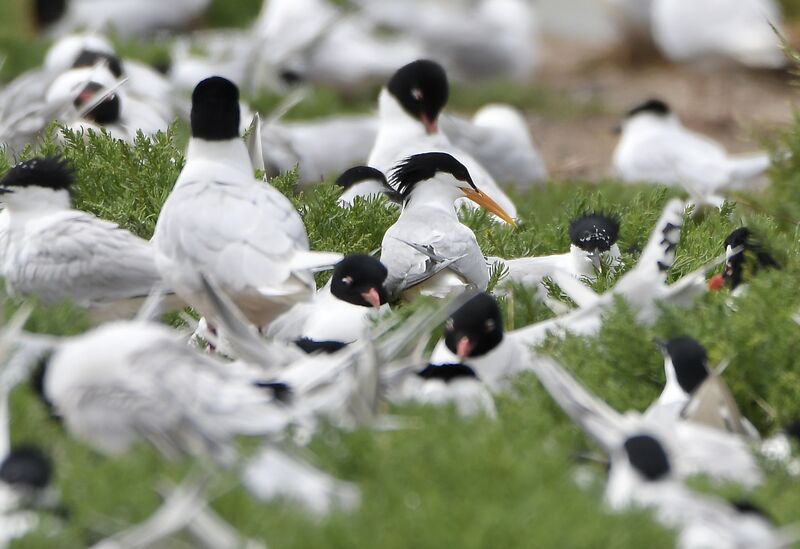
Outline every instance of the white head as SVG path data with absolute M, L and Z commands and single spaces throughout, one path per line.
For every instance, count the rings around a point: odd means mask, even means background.
M 635 107 L 628 112 L 625 118 L 616 129 L 618 133 L 622 133 L 623 137 L 627 134 L 637 129 L 667 126 L 673 126 L 680 123 L 666 102 L 657 99 L 651 99 Z
M 71 205 L 70 188 L 74 181 L 73 172 L 65 161 L 58 157 L 37 157 L 13 166 L 0 181 L 0 196 L 9 212 L 70 209 Z

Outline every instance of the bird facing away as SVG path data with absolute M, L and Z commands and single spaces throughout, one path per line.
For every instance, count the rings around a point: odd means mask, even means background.
M 403 198 L 403 208 L 398 221 L 387 230 L 382 241 L 381 261 L 389 270 L 386 286 L 391 300 L 411 289 L 422 294 L 442 297 L 452 291 L 469 287 L 485 290 L 489 280 L 487 265 L 473 232 L 459 221 L 454 203 L 458 198 L 465 197 L 494 214 L 511 222 L 511 217 L 487 195 L 477 189 L 466 167 L 449 154 L 432 152 L 415 155 L 404 160 L 391 173 L 390 182 Z
M 213 324 L 213 311 L 205 299 L 200 278 L 201 272 L 213 277 L 254 325 L 263 327 L 297 303 L 313 297 L 315 289 L 312 269 L 330 265 L 341 259 L 341 255 L 310 252 L 305 228 L 299 215 L 289 200 L 273 187 L 255 179 L 245 143 L 239 137 L 239 92 L 234 84 L 222 77 L 212 77 L 199 83 L 193 92 L 191 118 L 192 135 L 186 154 L 186 163 L 160 214 L 153 239 L 157 251 L 156 264 L 175 291 Z

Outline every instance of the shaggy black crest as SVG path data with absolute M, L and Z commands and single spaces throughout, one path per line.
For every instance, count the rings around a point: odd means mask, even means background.
M 431 179 L 438 173 L 448 173 L 458 180 L 466 183 L 473 189 L 477 190 L 466 167 L 449 154 L 441 152 L 430 152 L 411 156 L 402 161 L 392 172 L 390 176 L 390 184 L 400 193 L 404 200 L 411 194 L 418 183 Z
M 670 470 L 669 460 L 663 447 L 653 436 L 641 434 L 630 437 L 624 442 L 624 447 L 631 465 L 646 479 L 652 481 L 660 480 L 668 474 Z
M 742 250 L 726 260 L 724 277 L 730 288 L 734 289 L 742 283 L 744 276 L 744 269 L 748 256 L 754 257 L 755 261 L 752 266 L 753 275 L 763 268 L 770 268 L 781 269 L 780 265 L 775 258 L 760 245 L 754 237 L 752 231 L 746 227 L 740 227 L 729 234 L 725 240 L 723 246 L 726 250 L 730 246 L 733 250 L 741 246 Z
M 52 474 L 51 460 L 36 447 L 27 445 L 14 448 L 0 465 L 0 478 L 4 483 L 19 487 L 42 489 L 47 487 L 50 482 Z
M 67 162 L 59 156 L 51 157 L 36 157 L 17 164 L 10 169 L 0 181 L 0 188 L 12 189 L 18 187 L 39 186 L 59 190 L 69 190 L 74 182 L 74 173 Z
M 84 114 L 84 118 L 101 125 L 119 122 L 121 110 L 120 100 L 118 94 L 111 94 Z M 104 86 L 95 82 L 89 82 L 83 89 L 73 102 L 74 106 L 79 110 L 87 104 L 91 103 L 94 99 L 95 95 L 104 93 L 106 89 Z
M 569 236 L 572 243 L 583 250 L 589 252 L 599 251 L 604 252 L 609 250 L 613 244 L 617 242 L 619 231 L 619 221 L 615 218 L 601 213 L 593 212 L 584 215 L 572 221 L 569 228 Z
M 654 114 L 660 116 L 665 116 L 671 113 L 670 107 L 664 102 L 658 99 L 651 99 L 641 104 L 636 106 L 627 113 L 627 117 L 630 118 L 637 115 L 637 114 L 646 113 Z
M 428 364 L 425 368 L 415 373 L 419 377 L 426 380 L 435 379 L 440 379 L 447 383 L 459 378 L 467 378 L 478 379 L 476 372 L 471 368 L 463 364 Z
M 415 118 L 422 119 L 423 116 L 432 122 L 437 119 L 449 96 L 449 86 L 447 76 L 443 68 L 438 63 L 428 60 L 417 60 L 402 67 L 392 76 L 387 85 L 387 89 L 398 101 L 406 112 Z
M 63 17 L 67 8 L 67 0 L 35 0 L 33 7 L 33 16 L 36 23 L 39 27 L 46 27 L 56 22 Z
M 680 336 L 670 339 L 665 345 L 665 350 L 671 359 L 678 383 L 686 393 L 690 394 L 699 387 L 708 376 L 707 357 L 704 347 L 694 339 L 687 336 Z
M 210 77 L 198 83 L 193 92 L 191 114 L 191 128 L 193 137 L 213 141 L 229 140 L 239 137 L 240 112 L 239 101 L 239 91 L 236 85 L 223 77 Z
M 340 175 L 334 183 L 338 186 L 347 189 L 354 185 L 365 181 L 376 180 L 381 182 L 388 187 L 388 183 L 385 176 L 381 171 L 369 166 L 357 166 L 347 170 Z
M 309 354 L 319 353 L 330 354 L 337 352 L 347 346 L 349 343 L 338 341 L 319 341 L 307 338 L 300 338 L 293 341 L 300 349 Z
M 342 259 L 334 268 L 331 281 L 331 293 L 339 299 L 352 304 L 367 307 L 373 306 L 365 300 L 362 295 L 372 289 L 377 290 L 382 305 L 388 301 L 388 295 L 384 283 L 388 275 L 388 270 L 381 262 L 369 255 L 353 254 Z
M 478 293 L 453 313 L 446 323 L 445 344 L 451 352 L 456 353 L 459 341 L 465 337 L 470 341 L 473 347 L 469 357 L 476 357 L 484 355 L 499 345 L 503 339 L 503 324 L 500 310 L 495 299 L 487 293 Z
M 85 49 L 80 52 L 73 65 L 74 68 L 85 67 L 92 67 L 104 60 L 109 70 L 116 78 L 120 78 L 123 73 L 120 59 L 116 56 L 112 54 Z

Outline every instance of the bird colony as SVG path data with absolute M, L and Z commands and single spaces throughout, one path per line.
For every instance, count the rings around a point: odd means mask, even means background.
M 547 168 L 524 111 L 491 98 L 468 119 L 451 108 L 463 90 L 497 80 L 525 91 L 542 61 L 541 34 L 569 32 L 651 43 L 665 62 L 688 68 L 701 81 L 708 70 L 761 71 L 765 78 L 788 78 L 793 51 L 781 48 L 781 9 L 771 0 L 615 0 L 541 5 L 527 0 L 354 0 L 269 0 L 243 30 L 199 29 L 210 0 L 38 0 L 28 3 L 45 55 L 0 88 L 0 259 L 5 310 L 0 336 L 0 546 L 130 548 L 159 547 L 516 546 L 742 548 L 787 547 L 799 542 L 797 433 L 800 416 L 798 187 L 800 136 L 791 127 L 765 151 L 737 155 L 684 123 L 668 97 L 638 97 L 619 120 L 619 137 L 603 182 L 557 182 Z M 294 118 L 320 89 L 338 98 L 368 97 L 369 109 Z M 158 69 L 123 52 L 154 37 L 169 44 L 168 65 Z M 261 113 L 250 99 L 266 95 L 278 98 Z

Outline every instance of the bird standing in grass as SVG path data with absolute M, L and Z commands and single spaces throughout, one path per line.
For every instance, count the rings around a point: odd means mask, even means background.
M 484 291 L 489 281 L 488 267 L 473 232 L 459 221 L 454 203 L 457 199 L 465 197 L 511 224 L 513 219 L 490 197 L 478 189 L 466 167 L 448 153 L 430 152 L 412 156 L 401 162 L 390 175 L 390 184 L 403 196 L 403 208 L 398 221 L 387 230 L 382 241 L 381 261 L 389 270 L 386 286 L 391 300 L 409 291 L 437 297 L 442 297 L 453 291 L 459 291 L 469 287 Z
M 156 264 L 171 287 L 199 312 L 213 323 L 213 311 L 205 299 L 200 279 L 200 272 L 212 277 L 255 326 L 264 327 L 295 304 L 312 298 L 316 288 L 312 269 L 333 265 L 341 259 L 341 255 L 310 252 L 305 228 L 299 215 L 290 201 L 272 186 L 255 179 L 247 147 L 239 135 L 240 110 L 238 89 L 232 82 L 220 77 L 212 77 L 199 83 L 193 92 L 191 120 L 192 135 L 186 154 L 186 163 L 159 216 L 153 239 L 156 250 Z

